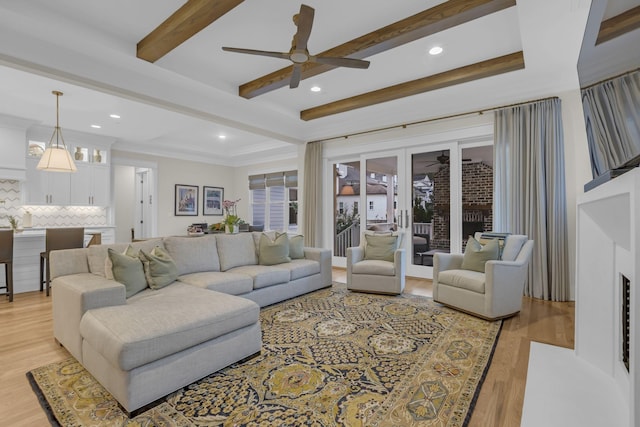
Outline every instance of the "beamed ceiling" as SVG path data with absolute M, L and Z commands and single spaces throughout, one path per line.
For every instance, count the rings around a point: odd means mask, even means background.
M 305 142 L 551 96 L 577 87 L 576 64 L 589 11 L 589 1 L 523 0 L 409 0 L 394 2 L 363 0 L 305 0 L 316 11 L 307 47 L 311 55 L 370 60 L 369 69 L 353 69 L 308 62 L 302 65 L 300 87 L 288 88 L 293 66 L 289 60 L 223 51 L 222 46 L 288 53 L 296 27 L 291 17 L 299 12 L 301 1 L 217 0 L 115 0 L 100 3 L 77 0 L 0 2 L 0 76 L 1 114 L 26 118 L 47 126 L 53 125 L 51 89 L 62 90 L 61 123 L 63 127 L 115 138 L 114 148 L 235 165 L 295 156 L 294 147 Z M 604 46 L 637 31 L 639 10 L 631 0 L 615 0 L 624 4 L 615 16 L 604 16 L 603 38 L 597 42 Z M 433 57 L 426 52 L 433 46 L 441 46 L 445 52 Z M 122 116 L 117 121 L 107 118 L 112 112 Z M 88 127 L 97 122 L 103 126 L 99 131 Z M 319 92 L 310 92 L 312 85 L 323 89 Z

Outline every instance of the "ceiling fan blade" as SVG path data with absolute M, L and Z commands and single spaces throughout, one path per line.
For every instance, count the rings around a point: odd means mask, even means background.
M 314 9 L 306 5 L 302 4 L 298 15 L 294 20 L 298 29 L 294 37 L 294 44 L 293 49 L 296 50 L 306 51 L 308 42 L 312 28 L 314 16 Z
M 322 64 L 344 67 L 364 69 L 368 68 L 371 62 L 367 61 L 358 59 L 347 58 L 333 57 L 319 57 L 311 56 L 310 61 Z
M 289 53 L 277 52 L 258 50 L 247 49 L 227 47 L 222 47 L 222 50 L 230 52 L 240 53 L 271 57 L 285 59 L 289 59 Z
M 299 64 L 294 64 L 289 86 L 291 89 L 296 88 L 298 87 L 301 79 L 301 65 Z

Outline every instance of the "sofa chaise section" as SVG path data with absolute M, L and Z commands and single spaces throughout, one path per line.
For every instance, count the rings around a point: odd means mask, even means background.
M 115 305 L 91 310 L 82 317 L 80 328 L 82 339 L 82 363 L 115 398 L 129 411 L 139 408 L 228 365 L 260 351 L 261 341 L 258 305 L 246 299 L 176 283 L 156 291 L 148 289 L 129 299 L 125 305 Z

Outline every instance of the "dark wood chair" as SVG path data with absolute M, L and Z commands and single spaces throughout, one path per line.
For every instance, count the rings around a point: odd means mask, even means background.
M 80 227 L 72 228 L 47 228 L 45 238 L 45 252 L 40 252 L 40 291 L 43 291 L 43 287 L 46 287 L 46 295 L 49 296 L 50 292 L 50 272 L 49 253 L 54 250 L 58 250 L 80 248 L 84 248 L 84 228 Z
M 12 267 L 13 257 L 13 246 L 14 234 L 13 230 L 2 230 L 0 233 L 0 264 L 5 264 L 5 286 L 0 286 L 0 289 L 6 289 L 5 295 L 9 298 L 9 302 L 13 302 L 13 271 Z

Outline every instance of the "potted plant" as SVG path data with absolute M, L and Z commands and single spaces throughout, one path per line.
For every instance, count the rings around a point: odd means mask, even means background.
M 228 200 L 224 200 L 222 205 L 225 213 L 225 217 L 222 222 L 225 226 L 225 232 L 228 233 L 234 234 L 239 232 L 239 225 L 241 220 L 237 213 L 237 208 L 236 204 L 241 200 L 239 199 L 234 201 Z
M 22 231 L 22 229 L 19 229 L 19 223 L 17 219 L 13 216 L 11 215 L 7 215 L 8 219 L 10 226 L 10 227 L 14 232 L 18 233 Z

